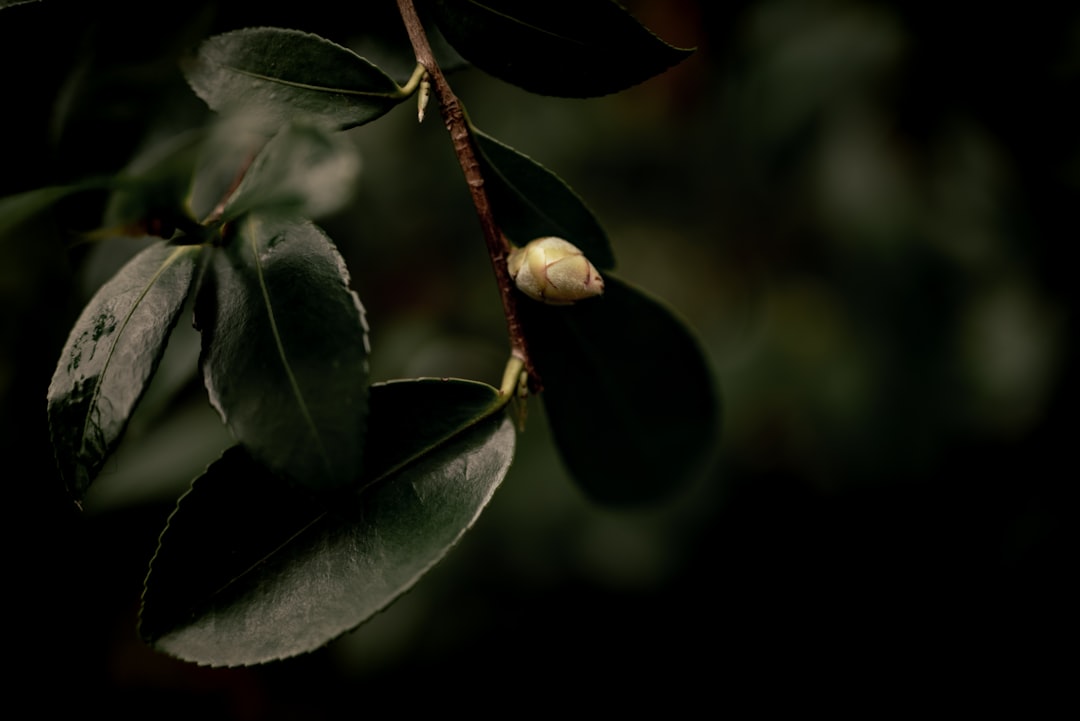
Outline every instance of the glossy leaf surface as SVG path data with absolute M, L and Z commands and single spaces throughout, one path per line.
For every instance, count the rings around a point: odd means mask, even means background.
M 596 502 L 614 505 L 637 505 L 662 500 L 684 488 L 718 437 L 719 397 L 699 346 L 686 327 L 663 306 L 612 276 L 606 276 L 604 295 L 569 307 L 548 307 L 532 301 L 521 302 L 532 357 L 543 382 L 542 398 L 556 442 L 566 466 L 584 492 Z
M 612 0 L 548 0 L 528 3 L 517 0 L 433 0 L 430 11 L 449 43 L 467 60 L 491 75 L 535 93 L 569 97 L 592 97 L 618 92 L 657 75 L 688 56 L 691 51 L 673 47 L 658 38 Z
M 328 214 L 340 208 L 352 195 L 360 168 L 360 159 L 355 145 L 340 133 L 331 133 L 313 126 L 290 124 L 283 128 L 260 152 L 226 207 L 222 219 L 228 220 L 254 210 L 263 210 L 315 218 Z
M 203 332 L 203 373 L 210 400 L 236 438 L 263 464 L 296 483 L 317 489 L 352 483 L 359 473 L 363 432 L 367 413 L 368 359 L 366 320 L 358 297 L 349 287 L 349 275 L 340 255 L 325 233 L 309 222 L 248 215 L 227 249 L 217 251 L 196 308 L 196 323 Z
M 575 244 L 597 268 L 606 269 L 614 268 L 615 260 L 609 241 L 602 227 L 578 195 L 559 177 L 532 159 L 474 128 L 473 135 L 479 148 L 483 174 L 496 219 L 503 232 L 517 247 L 539 237 L 556 236 Z
M 48 391 L 48 410 L 53 446 L 62 477 L 75 498 L 81 498 L 120 439 L 133 410 L 148 385 L 189 292 L 199 250 L 196 246 L 175 247 L 160 241 L 140 252 L 94 295 L 75 324 L 64 347 Z
M 356 126 L 370 121 L 389 111 L 405 97 L 395 82 L 376 66 L 348 49 L 313 34 L 278 28 L 251 28 L 229 32 L 209 38 L 200 47 L 196 57 L 185 66 L 185 74 L 194 91 L 214 110 L 223 113 L 253 114 L 266 128 L 276 128 L 293 119 L 306 119 L 340 128 Z
M 228 451 L 201 476 L 180 501 L 161 540 L 144 592 L 140 632 L 157 649 L 187 660 L 221 667 L 259 663 L 310 651 L 362 623 L 402 594 L 450 550 L 486 505 L 510 466 L 515 437 L 511 423 L 500 410 L 494 388 L 467 381 L 419 380 L 372 386 L 371 429 L 367 442 L 369 463 L 357 488 L 321 501 L 281 483 L 238 446 Z

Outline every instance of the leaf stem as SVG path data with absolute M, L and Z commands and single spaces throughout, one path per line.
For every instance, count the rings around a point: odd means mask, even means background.
M 521 375 L 524 370 L 524 360 L 515 356 L 511 356 L 507 363 L 499 391 L 499 398 L 505 402 L 516 396 L 520 388 Z
M 512 356 L 522 361 L 533 391 L 540 391 L 540 379 L 530 359 L 517 307 L 517 299 L 506 261 L 510 248 L 495 219 L 485 187 L 474 141 L 471 135 L 461 102 L 454 93 L 436 61 L 426 34 L 412 0 L 396 0 L 418 63 L 426 69 L 445 125 L 452 139 L 454 150 L 465 177 L 481 227 L 500 294 L 508 330 Z
M 404 86 L 400 86 L 399 95 L 402 97 L 407 97 L 417 90 L 426 71 L 425 67 L 418 62 L 417 65 L 408 81 Z

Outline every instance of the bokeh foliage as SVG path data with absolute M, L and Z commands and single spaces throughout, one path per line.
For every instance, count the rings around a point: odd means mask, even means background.
M 618 249 L 620 275 L 664 297 L 698 329 L 728 391 L 722 468 L 681 502 L 649 514 L 615 515 L 590 508 L 565 485 L 527 481 L 563 473 L 546 451 L 530 447 L 460 559 L 376 626 L 312 659 L 252 673 L 194 678 L 169 665 L 148 666 L 124 626 L 55 624 L 76 597 L 87 619 L 127 617 L 139 589 L 102 581 L 99 559 L 111 557 L 119 580 L 144 567 L 173 496 L 192 475 L 178 457 L 173 488 L 151 497 L 123 494 L 124 476 L 141 462 L 133 451 L 109 470 L 114 489 L 78 520 L 54 487 L 40 395 L 71 322 L 100 276 L 87 246 L 58 251 L 91 222 L 78 201 L 22 232 L 0 248 L 4 345 L 0 365 L 5 449 L 35 481 L 8 484 L 29 532 L 13 531 L 20 548 L 11 583 L 37 592 L 23 597 L 20 649 L 99 699 L 151 698 L 222 707 L 254 688 L 248 707 L 324 706 L 277 682 L 290 676 L 317 679 L 325 699 L 418 676 L 448 684 L 475 668 L 461 659 L 504 658 L 507 684 L 524 686 L 544 666 L 536 649 L 587 647 L 561 668 L 584 678 L 599 664 L 635 680 L 665 667 L 683 680 L 724 667 L 732 677 L 803 677 L 821 644 L 885 661 L 894 649 L 941 648 L 976 665 L 1034 658 L 1059 627 L 1065 482 L 1074 383 L 1067 372 L 1075 356 L 1075 289 L 1063 252 L 1070 242 L 1078 184 L 1076 12 L 1066 5 L 979 11 L 898 3 L 642 2 L 632 3 L 642 21 L 679 46 L 699 46 L 695 57 L 663 78 L 596 104 L 536 101 L 466 70 L 456 82 L 478 125 L 554 169 L 588 199 Z M 144 122 L 122 99 L 139 96 L 167 118 L 196 113 L 172 64 L 179 47 L 207 33 L 258 24 L 298 27 L 350 44 L 329 3 L 288 10 L 206 4 L 197 30 L 160 31 L 160 16 L 196 18 L 191 6 L 109 2 L 108 22 L 89 23 L 90 10 L 68 2 L 61 27 L 34 2 L 4 12 L 37 13 L 37 35 L 0 26 L 4 75 L 21 111 L 4 113 L 2 194 L 119 169 Z M 386 262 L 354 269 L 370 314 L 382 318 L 384 356 L 372 359 L 374 377 L 412 376 L 453 363 L 466 377 L 493 378 L 501 362 L 500 319 L 489 314 L 494 295 L 472 243 L 471 211 L 453 191 L 452 158 L 432 162 L 444 140 L 436 123 L 416 128 L 405 112 L 399 122 L 356 137 L 369 175 L 396 181 L 358 187 L 357 204 L 332 222 Z M 718 651 L 704 667 L 681 658 L 675 639 L 702 638 Z M 210 434 L 196 404 L 183 433 Z M 405 145 L 429 160 L 420 165 L 387 150 Z M 91 52 L 73 39 L 86 26 L 99 38 Z M 536 412 L 529 419 L 539 446 L 544 418 Z M 184 382 L 157 391 L 191 394 Z M 419 197 L 429 212 L 408 212 Z

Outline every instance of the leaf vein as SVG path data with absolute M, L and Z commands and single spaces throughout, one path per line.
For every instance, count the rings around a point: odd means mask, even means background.
M 333 475 L 333 465 L 328 455 L 318 428 L 308 407 L 297 378 L 288 359 L 271 300 L 269 288 L 266 282 L 256 242 L 256 234 L 252 232 L 250 245 L 259 286 L 267 312 L 272 336 L 285 373 L 302 416 L 313 437 L 328 471 Z
M 98 405 L 105 379 L 110 368 L 111 362 L 121 338 L 140 305 L 155 284 L 161 277 L 176 261 L 183 254 L 198 246 L 182 246 L 174 249 L 172 253 L 168 256 L 142 289 L 126 314 L 110 346 L 105 360 L 95 382 L 80 438 L 83 443 L 88 436 L 92 418 Z
M 482 10 L 506 20 L 512 23 L 567 42 L 582 46 L 587 46 L 586 42 L 541 27 L 504 13 L 482 3 L 471 0 L 471 4 Z
M 379 92 L 321 86 L 258 73 L 229 64 L 223 63 L 222 67 L 242 75 L 267 82 L 309 91 L 358 97 L 371 97 L 389 99 L 396 99 L 406 97 L 405 91 L 395 84 L 396 90 L 392 92 Z

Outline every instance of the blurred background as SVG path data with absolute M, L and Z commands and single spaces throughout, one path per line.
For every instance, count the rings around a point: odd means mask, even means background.
M 1 678 L 13 691 L 43 683 L 62 701 L 164 718 L 319 719 L 356 704 L 435 705 L 471 705 L 473 692 L 522 704 L 558 702 L 575 690 L 606 706 L 657 698 L 672 707 L 703 700 L 718 708 L 753 688 L 762 704 L 784 699 L 803 681 L 827 695 L 880 686 L 882 707 L 930 688 L 977 690 L 991 698 L 1030 678 L 1050 689 L 1065 673 L 1053 660 L 1065 644 L 1075 555 L 1065 550 L 1074 462 L 1075 269 L 1064 256 L 1077 239 L 1080 15 L 1073 4 L 1032 2 L 1001 9 L 957 3 L 639 0 L 624 4 L 663 40 L 698 51 L 680 66 L 625 93 L 586 101 L 536 97 L 468 69 L 450 77 L 476 125 L 557 172 L 587 201 L 611 236 L 620 277 L 663 299 L 697 332 L 723 393 L 723 426 L 709 470 L 666 505 L 629 512 L 591 506 L 566 476 L 550 441 L 541 405 L 533 400 L 511 473 L 473 530 L 439 567 L 372 623 L 307 656 L 248 669 L 206 670 L 155 654 L 140 643 L 135 630 L 141 584 L 165 519 L 190 480 L 230 443 L 194 374 L 198 337 L 182 322 L 149 400 L 80 513 L 60 488 L 49 448 L 44 396 L 67 332 L 88 297 L 135 246 L 74 243 L 100 221 L 100 197 L 69 202 L 0 241 L 0 418 L 4 456 L 5 562 L 11 669 Z M 161 133 L 199 123 L 206 111 L 185 86 L 175 60 L 209 34 L 258 24 L 300 28 L 374 55 L 360 18 L 395 22 L 393 2 L 357 3 L 355 22 L 326 0 L 275 10 L 259 3 L 44 2 L 0 10 L 0 68 L 5 86 L 0 139 L 0 196 L 119 170 L 143 141 L 149 114 Z M 419 126 L 409 104 L 352 132 L 365 164 L 354 205 L 321 223 L 342 250 L 369 316 L 375 379 L 450 374 L 497 384 L 507 352 L 501 310 L 472 207 L 438 116 Z

